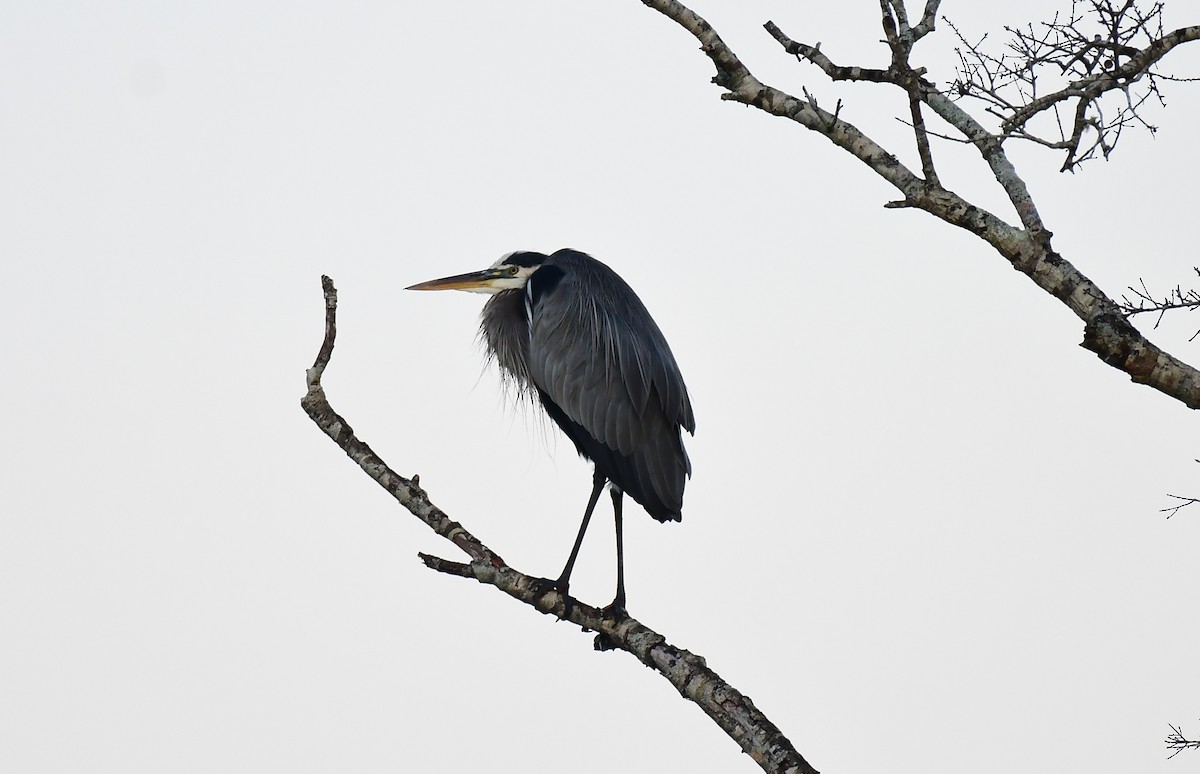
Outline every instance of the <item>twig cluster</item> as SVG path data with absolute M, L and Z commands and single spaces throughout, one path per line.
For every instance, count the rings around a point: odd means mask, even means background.
M 1181 285 L 1177 285 L 1164 294 L 1157 296 L 1151 293 L 1143 279 L 1139 279 L 1138 287 L 1129 286 L 1127 294 L 1123 295 L 1120 304 L 1127 316 L 1148 313 L 1158 313 L 1153 327 L 1157 329 L 1166 312 L 1183 309 L 1194 311 L 1200 308 L 1200 291 L 1194 288 L 1184 289 Z M 1199 329 L 1188 341 L 1195 340 L 1200 334 Z M 1193 267 L 1194 271 L 1200 276 L 1200 267 Z
M 1163 35 L 1163 2 L 1157 0 L 1145 9 L 1135 0 L 1073 0 L 1068 13 L 1056 13 L 1050 21 L 1004 28 L 1010 37 L 998 54 L 990 50 L 987 34 L 973 41 L 951 24 L 960 41 L 958 75 L 951 88 L 956 98 L 978 100 L 1000 124 L 1000 133 L 1066 152 L 1061 171 L 1072 171 L 1088 159 L 1110 156 L 1126 127 L 1140 127 L 1154 134 L 1157 128 L 1144 115 L 1149 104 L 1166 105 L 1160 86 L 1161 81 L 1186 79 L 1158 72 L 1155 67 L 1162 55 L 1155 52 L 1182 31 Z
M 1169 750 L 1173 750 L 1168 758 L 1169 759 L 1174 757 L 1185 749 L 1200 749 L 1200 739 L 1189 739 L 1184 736 L 1180 726 L 1170 724 L 1171 733 L 1166 737 L 1165 742 Z

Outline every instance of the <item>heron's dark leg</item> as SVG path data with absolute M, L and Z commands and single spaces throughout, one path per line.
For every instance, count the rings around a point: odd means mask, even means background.
M 614 512 L 616 541 L 617 571 L 617 584 L 616 593 L 612 603 L 605 610 L 605 614 L 615 617 L 620 617 L 626 615 L 623 563 L 623 550 L 622 491 L 613 487 L 611 491 Z
M 555 584 L 555 588 L 565 596 L 568 595 L 569 579 L 591 517 L 604 485 L 607 479 L 596 471 L 594 475 L 593 487 L 581 525 L 566 565 Z

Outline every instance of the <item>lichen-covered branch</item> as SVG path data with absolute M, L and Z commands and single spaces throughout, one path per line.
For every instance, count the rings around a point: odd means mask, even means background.
M 1004 153 L 1001 138 L 989 132 L 971 115 L 936 90 L 932 84 L 923 78 L 924 69 L 912 69 L 908 62 L 911 46 L 897 57 L 893 46 L 893 61 L 886 70 L 838 66 L 817 47 L 791 40 L 774 22 L 769 21 L 763 26 L 789 54 L 818 66 L 831 80 L 864 81 L 893 84 L 926 103 L 944 120 L 953 126 L 979 150 L 995 178 L 1008 196 L 1024 228 L 1037 233 L 1044 230 L 1041 218 L 1026 185 Z M 918 135 L 918 147 L 923 159 L 930 153 L 927 134 L 921 131 Z M 920 148 L 923 139 L 926 147 Z
M 331 279 L 323 275 L 322 281 L 326 310 L 324 340 L 314 364 L 306 373 L 307 391 L 301 402 L 301 406 L 313 421 L 358 465 L 401 504 L 441 536 L 451 541 L 475 561 L 503 567 L 503 561 L 460 525 L 430 503 L 425 493 L 418 485 L 418 477 L 407 479 L 396 473 L 381 460 L 365 442 L 359 440 L 347 421 L 335 412 L 327 400 L 320 381 L 332 355 L 336 336 L 336 315 L 337 295 Z
M 880 0 L 885 38 L 892 52 L 892 61 L 889 71 L 895 73 L 895 83 L 908 92 L 911 123 L 924 178 L 930 186 L 940 187 L 922 111 L 923 91 L 928 86 L 921 81 L 922 70 L 914 70 L 910 64 L 910 56 L 913 47 L 919 38 L 910 25 L 903 0 Z M 778 27 L 771 23 L 773 30 L 778 32 Z
M 914 40 L 918 40 L 928 34 L 934 31 L 935 27 L 937 14 L 941 0 L 927 0 L 922 16 L 921 21 L 913 29 Z
M 818 774 L 777 727 L 744 695 L 711 670 L 701 656 L 667 643 L 666 638 L 627 615 L 607 618 L 601 610 L 564 596 L 545 581 L 512 568 L 462 526 L 432 504 L 415 475 L 411 480 L 397 474 L 361 440 L 329 403 L 320 381 L 332 355 L 336 334 L 337 292 L 330 277 L 321 277 L 325 303 L 325 335 L 315 363 L 307 372 L 307 391 L 300 403 L 306 413 L 351 459 L 411 513 L 466 554 L 469 562 L 457 562 L 426 554 L 419 555 L 430 569 L 490 585 L 540 612 L 568 620 L 587 631 L 596 632 L 595 647 L 599 650 L 624 650 L 670 682 L 683 697 L 695 703 L 765 771 L 781 774 Z
M 770 21 L 764 26 L 789 54 L 817 65 L 830 79 L 890 83 L 919 98 L 978 149 L 991 174 L 1005 192 L 1021 223 L 1018 228 L 940 184 L 933 172 L 933 159 L 925 129 L 914 121 L 924 177 L 916 174 L 837 111 L 831 114 L 809 98 L 801 99 L 759 81 L 707 22 L 677 0 L 641 0 L 646 5 L 682 27 L 701 42 L 701 48 L 718 69 L 714 82 L 725 89 L 721 99 L 736 101 L 788 119 L 823 136 L 859 160 L 902 193 L 902 200 L 888 205 L 918 208 L 980 237 L 1043 290 L 1070 308 L 1084 323 L 1083 345 L 1107 364 L 1193 408 L 1200 408 L 1200 371 L 1154 345 L 1129 322 L 1129 313 L 1052 247 L 1052 232 L 1046 227 L 1027 186 L 1004 151 L 1005 134 L 988 131 L 983 124 L 924 77 L 924 69 L 911 67 L 908 58 L 916 41 L 932 30 L 938 3 L 928 2 L 920 24 L 911 27 L 901 0 L 880 0 L 885 37 L 893 55 L 888 69 L 837 66 L 819 47 L 794 41 Z M 1155 56 L 1130 54 L 1130 61 L 1157 62 L 1166 51 L 1193 38 L 1191 32 L 1180 32 L 1151 45 Z
M 642 0 L 645 4 L 671 18 L 699 40 L 703 52 L 710 58 L 718 72 L 712 81 L 726 90 L 721 98 L 753 106 L 771 114 L 789 119 L 823 135 L 836 145 L 861 161 L 903 193 L 914 195 L 926 183 L 891 154 L 837 114 L 826 111 L 810 100 L 800 99 L 758 81 L 706 21 L 676 0 Z

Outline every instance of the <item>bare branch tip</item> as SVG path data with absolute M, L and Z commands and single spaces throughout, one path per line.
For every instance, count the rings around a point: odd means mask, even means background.
M 436 571 L 451 575 L 467 578 L 473 578 L 474 574 L 469 564 L 449 560 L 421 552 L 417 555 L 427 567 Z

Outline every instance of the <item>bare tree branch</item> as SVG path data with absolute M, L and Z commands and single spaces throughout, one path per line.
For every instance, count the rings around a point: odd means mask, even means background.
M 927 131 L 921 109 L 921 99 L 920 86 L 914 77 L 907 85 L 909 93 L 909 104 L 916 144 L 921 161 L 924 177 L 931 185 L 940 187 L 940 182 L 937 175 L 929 142 L 929 135 Z
M 709 669 L 701 656 L 669 644 L 664 637 L 629 616 L 605 617 L 601 610 L 564 596 L 543 579 L 530 576 L 510 567 L 495 553 L 429 501 L 416 476 L 409 480 L 397 474 L 357 436 L 346 421 L 331 408 L 320 381 L 332 355 L 336 333 L 337 292 L 330 277 L 321 277 L 326 309 L 324 339 L 315 363 L 307 372 L 307 391 L 300 404 L 306 413 L 345 453 L 411 513 L 466 554 L 471 561 L 459 562 L 419 553 L 425 565 L 437 571 L 490 585 L 544 614 L 551 614 L 580 626 L 584 632 L 596 632 L 596 650 L 624 650 L 670 682 L 683 697 L 695 703 L 765 771 L 783 774 L 818 774 L 777 727 L 742 694 Z
M 989 132 L 977 119 L 923 77 L 924 69 L 910 67 L 907 58 L 919 29 L 909 27 L 901 0 L 880 0 L 885 34 L 894 56 L 887 70 L 837 66 L 817 47 L 791 40 L 770 21 L 764 28 L 791 54 L 817 65 L 830 79 L 890 83 L 911 92 L 914 79 L 922 101 L 974 145 L 1013 206 L 1021 225 L 1015 227 L 928 177 L 918 176 L 889 152 L 840 115 L 821 110 L 810 98 L 800 99 L 759 81 L 707 22 L 677 0 L 641 0 L 644 4 L 670 19 L 700 41 L 702 50 L 718 69 L 714 82 L 725 89 L 721 99 L 736 101 L 788 119 L 823 136 L 859 160 L 902 193 L 903 200 L 889 205 L 921 209 L 982 239 L 1043 290 L 1070 308 L 1084 322 L 1083 346 L 1096 354 L 1103 362 L 1128 374 L 1137 383 L 1146 384 L 1192 408 L 1200 408 L 1200 371 L 1154 345 L 1129 322 L 1127 312 L 1052 247 L 1052 232 L 1045 226 L 1027 186 L 1003 150 L 1004 135 Z M 1174 47 L 1200 36 L 1200 28 L 1188 28 L 1156 41 L 1131 59 L 1153 63 Z M 917 28 L 932 29 L 932 21 L 924 16 Z M 937 3 L 927 3 L 926 12 L 936 12 Z
M 815 46 L 794 41 L 769 20 L 764 27 L 783 47 L 788 53 L 817 65 L 833 80 L 866 81 L 893 84 L 919 96 L 941 117 L 961 132 L 966 139 L 978 148 L 990 167 L 994 177 L 1006 192 L 1025 228 L 1035 232 L 1045 231 L 1040 216 L 1024 182 L 1019 176 L 1003 151 L 1000 137 L 990 133 L 970 115 L 935 90 L 933 85 L 921 77 L 925 72 L 923 68 L 914 70 L 908 65 L 906 52 L 900 60 L 895 57 L 887 70 L 840 66 L 835 64 Z M 975 207 L 959 199 L 960 205 Z M 925 153 L 929 153 L 926 134 Z
M 925 70 L 915 70 L 908 64 L 912 48 L 918 38 L 910 26 L 903 0 L 880 0 L 883 13 L 883 23 L 886 40 L 892 52 L 892 63 L 888 71 L 895 74 L 897 84 L 902 86 L 908 93 L 912 126 L 925 180 L 932 186 L 940 186 L 933 160 L 921 107 L 923 98 L 920 77 Z M 778 40 L 783 34 L 772 24 L 775 32 L 768 30 Z
M 934 31 L 935 27 L 937 13 L 941 0 L 927 0 L 921 19 L 917 26 L 913 28 L 914 41 L 917 40 Z

